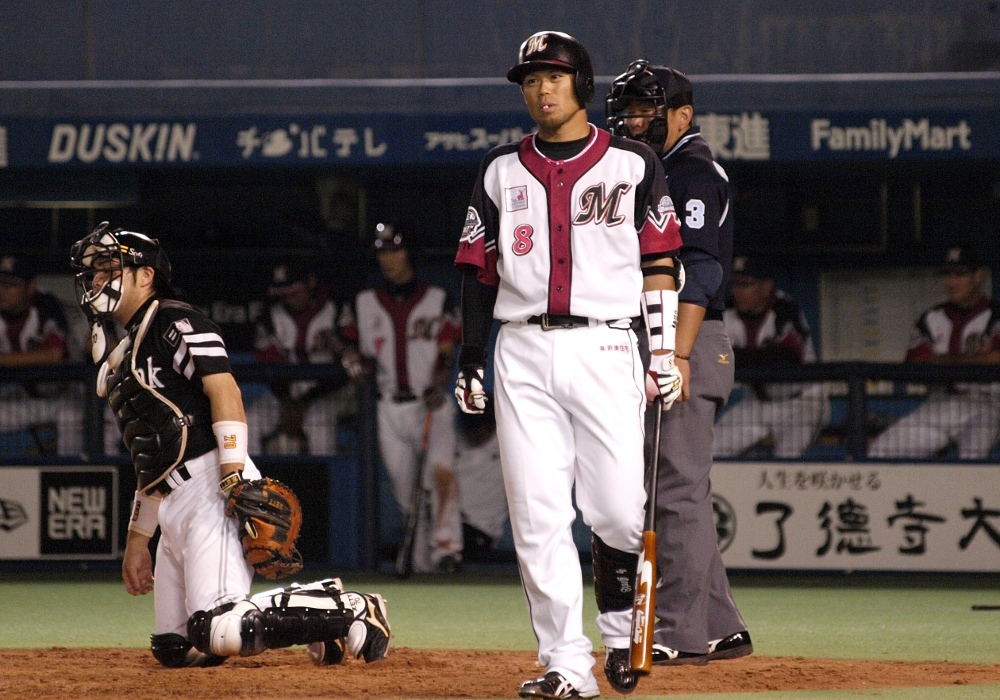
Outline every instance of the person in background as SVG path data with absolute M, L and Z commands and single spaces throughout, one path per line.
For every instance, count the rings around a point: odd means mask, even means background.
M 940 272 L 948 300 L 925 311 L 917 320 L 912 330 L 905 362 L 937 365 L 1000 364 L 1000 304 L 984 292 L 984 285 L 987 269 L 977 251 L 967 246 L 956 246 L 946 252 Z M 925 401 L 911 413 L 899 419 L 872 441 L 867 456 L 877 458 L 928 458 L 953 444 L 957 449 L 959 460 L 986 459 L 996 442 L 1000 431 L 1000 383 L 974 382 L 932 386 Z
M 390 479 L 393 495 L 404 520 L 408 515 L 426 426 L 430 423 L 422 486 L 431 493 L 429 517 L 421 515 L 414 543 L 413 572 L 453 572 L 459 568 L 463 546 L 458 487 L 454 472 L 455 434 L 455 405 L 445 397 L 452 373 L 454 350 L 460 333 L 453 305 L 444 289 L 419 278 L 411 260 L 406 237 L 396 225 L 387 223 L 376 226 L 375 256 L 384 281 L 375 288 L 362 291 L 356 298 L 358 347 L 362 355 L 374 362 L 379 396 L 377 404 L 377 430 L 382 459 Z
M 329 289 L 319 283 L 316 272 L 305 262 L 285 262 L 274 267 L 268 293 L 271 303 L 257 325 L 254 358 L 259 363 L 330 364 L 340 361 L 350 375 L 360 372 L 360 357 L 343 336 L 344 330 L 353 326 L 353 314 L 348 304 L 339 307 L 330 297 Z M 339 380 L 299 380 L 275 385 L 250 405 L 247 412 L 250 428 L 249 453 L 332 455 L 337 453 L 337 418 L 353 393 L 346 376 Z
M 33 267 L 23 258 L 3 253 L 0 257 L 0 368 L 61 365 L 81 361 L 80 353 L 73 342 L 64 310 L 56 297 L 46 292 L 39 291 Z M 83 451 L 82 408 L 80 396 L 62 382 L 0 383 L 0 433 L 30 429 L 41 451 L 48 451 L 41 436 L 42 426 L 54 425 L 56 429 L 56 452 L 62 455 L 77 455 Z
M 460 413 L 458 423 L 458 437 L 455 458 L 455 473 L 458 481 L 463 527 L 464 548 L 463 561 L 490 560 L 498 542 L 502 536 L 509 517 L 503 479 L 493 402 L 488 400 L 483 414 Z
M 737 367 L 792 365 L 816 362 L 817 358 L 808 324 L 798 304 L 775 286 L 770 266 L 760 259 L 741 256 L 734 258 L 731 285 L 734 305 L 724 311 L 724 324 L 733 346 Z M 714 453 L 716 457 L 733 457 L 769 437 L 773 442 L 774 456 L 780 458 L 799 458 L 810 445 L 829 416 L 829 404 L 819 383 L 767 383 L 743 386 L 743 398 L 722 415 L 715 427 Z

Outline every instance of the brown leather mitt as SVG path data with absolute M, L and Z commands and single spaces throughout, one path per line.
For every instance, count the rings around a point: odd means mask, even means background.
M 237 519 L 240 524 L 239 534 L 245 557 L 259 575 L 267 579 L 275 580 L 294 575 L 302 569 L 302 558 L 295 545 L 302 523 L 302 512 L 298 499 L 288 486 L 269 478 L 263 478 L 258 480 L 241 480 L 232 487 L 227 499 L 226 514 Z

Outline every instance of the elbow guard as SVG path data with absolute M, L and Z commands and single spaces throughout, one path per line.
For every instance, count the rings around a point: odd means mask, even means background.
M 649 266 L 641 268 L 643 276 L 651 276 L 660 274 L 664 274 L 672 277 L 675 282 L 675 290 L 678 294 L 683 290 L 685 283 L 685 272 L 684 267 L 679 257 L 672 256 L 673 267 L 662 265 Z

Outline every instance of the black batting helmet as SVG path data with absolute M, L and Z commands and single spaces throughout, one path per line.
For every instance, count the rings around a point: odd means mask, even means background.
M 675 69 L 663 66 L 651 65 L 644 58 L 632 62 L 624 72 L 613 80 L 605 104 L 605 111 L 608 129 L 614 134 L 648 143 L 658 154 L 663 147 L 667 134 L 667 125 L 663 107 L 673 109 L 693 104 L 693 90 L 690 82 L 684 74 Z M 625 121 L 629 118 L 628 107 L 635 102 L 643 102 L 651 105 L 657 110 L 645 130 L 637 134 L 632 134 Z
M 575 74 L 575 91 L 580 104 L 584 105 L 592 99 L 594 94 L 594 73 L 590 57 L 583 45 L 575 38 L 563 32 L 543 31 L 532 35 L 521 44 L 518 54 L 518 63 L 507 72 L 507 79 L 520 85 L 528 73 L 545 68 L 553 68 L 569 70 Z

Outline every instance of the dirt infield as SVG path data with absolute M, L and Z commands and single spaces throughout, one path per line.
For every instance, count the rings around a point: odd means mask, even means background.
M 364 696 L 368 698 L 433 697 L 515 698 L 519 682 L 541 674 L 533 653 L 392 649 L 386 659 L 370 665 L 351 659 L 339 667 L 313 667 L 302 648 L 270 651 L 254 658 L 232 659 L 218 668 L 174 670 L 161 668 L 147 651 L 129 649 L 70 649 L 0 650 L 0 698 L 134 700 L 146 698 L 245 698 L 249 700 L 277 700 Z M 945 663 L 865 662 L 836 660 L 750 656 L 743 659 L 713 663 L 703 667 L 659 667 L 638 685 L 637 695 L 825 689 L 851 689 L 1000 683 L 1000 665 L 969 665 Z M 617 696 L 597 668 L 602 696 Z

